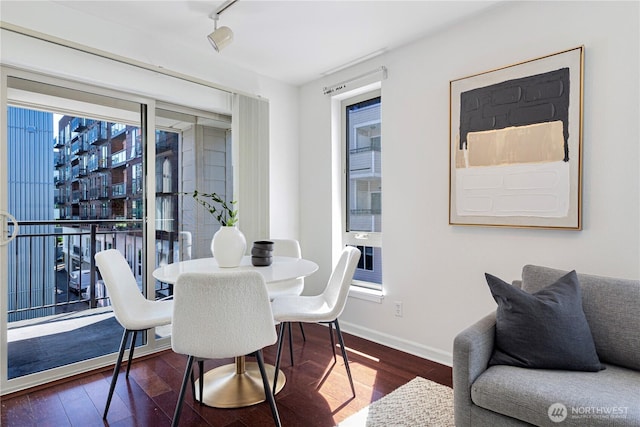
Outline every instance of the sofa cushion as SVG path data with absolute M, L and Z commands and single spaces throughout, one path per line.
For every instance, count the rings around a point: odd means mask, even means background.
M 597 372 L 579 372 L 573 371 L 528 369 L 502 365 L 491 367 L 478 377 L 471 387 L 471 397 L 473 402 L 480 407 L 539 426 L 602 426 L 636 426 L 640 425 L 640 372 L 607 364 L 605 370 Z M 566 419 L 561 423 L 552 422 L 548 411 L 551 406 L 562 408 L 561 403 L 566 409 Z
M 498 305 L 496 316 L 495 348 L 489 364 L 494 365 L 504 364 L 528 368 L 560 369 L 590 371 L 599 371 L 601 367 L 590 330 L 582 308 L 582 298 L 576 272 L 572 271 L 538 292 L 531 294 L 516 288 L 494 276 L 486 273 L 486 278 L 492 294 Z
M 636 370 L 640 370 L 640 299 L 640 281 L 583 274 L 578 274 L 583 296 L 583 309 L 591 330 L 596 349 L 601 362 L 614 364 Z M 534 293 L 566 274 L 566 271 L 531 265 L 526 265 L 522 272 L 522 289 L 530 293 Z

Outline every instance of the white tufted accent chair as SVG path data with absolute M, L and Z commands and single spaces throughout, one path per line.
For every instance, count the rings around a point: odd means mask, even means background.
M 192 373 L 194 359 L 219 359 L 253 354 L 256 358 L 261 373 L 266 399 L 270 405 L 275 424 L 280 427 L 280 420 L 264 365 L 262 349 L 275 343 L 277 338 L 268 294 L 263 276 L 255 271 L 238 271 L 214 274 L 198 273 L 186 273 L 179 276 L 174 289 L 174 309 L 172 327 L 172 348 L 177 353 L 189 355 L 172 425 L 178 425 L 187 384 Z M 203 383 L 202 363 L 200 364 L 200 387 Z

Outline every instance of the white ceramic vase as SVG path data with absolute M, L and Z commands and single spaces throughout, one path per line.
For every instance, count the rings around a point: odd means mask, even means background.
M 219 266 L 228 268 L 239 266 L 243 256 L 245 255 L 246 247 L 246 240 L 244 234 L 235 226 L 223 226 L 214 234 L 211 245 L 211 251 Z

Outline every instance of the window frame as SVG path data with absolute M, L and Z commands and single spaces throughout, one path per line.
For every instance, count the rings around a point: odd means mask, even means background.
M 349 194 L 348 187 L 348 171 L 347 171 L 349 151 L 347 133 L 347 108 L 352 105 L 378 98 L 380 98 L 380 106 L 382 102 L 381 90 L 379 89 L 371 90 L 353 96 L 349 96 L 340 100 L 341 154 L 341 231 L 342 245 L 376 247 L 382 249 L 382 231 L 378 232 L 348 231 L 348 224 Z M 360 289 L 368 291 L 382 292 L 383 288 L 383 283 L 378 283 L 360 280 L 354 278 L 352 281 L 352 288 Z M 383 123 L 381 114 L 379 123 Z

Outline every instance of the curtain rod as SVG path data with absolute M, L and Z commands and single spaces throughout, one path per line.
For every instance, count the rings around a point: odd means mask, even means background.
M 346 88 L 346 85 L 353 82 L 369 76 L 381 72 L 382 74 L 382 79 L 387 79 L 387 68 L 384 66 L 380 66 L 380 67 L 365 73 L 349 79 L 342 81 L 331 86 L 325 86 L 323 89 L 323 94 L 327 95 Z
M 146 63 L 122 56 L 74 42 L 5 22 L 0 20 L 0 28 L 12 32 L 25 36 L 71 49 L 138 68 L 164 75 L 181 80 L 219 90 L 226 93 L 243 95 L 251 98 L 264 99 L 258 95 L 245 93 L 241 91 L 234 90 L 194 77 L 158 66 Z

